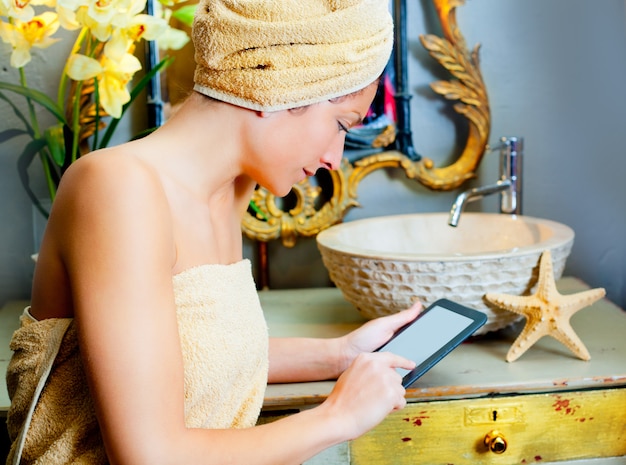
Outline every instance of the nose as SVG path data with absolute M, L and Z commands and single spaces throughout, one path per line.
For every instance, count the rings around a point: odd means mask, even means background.
M 341 135 L 340 137 L 336 137 L 321 158 L 320 161 L 322 163 L 323 167 L 329 170 L 337 170 L 340 166 L 341 160 L 343 156 L 345 137 L 345 135 Z

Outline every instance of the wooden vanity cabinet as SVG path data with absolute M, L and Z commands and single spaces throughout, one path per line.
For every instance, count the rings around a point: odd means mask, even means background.
M 626 389 L 600 389 L 595 390 L 455 400 L 449 400 L 411 403 L 403 411 L 392 414 L 377 428 L 350 444 L 351 463 L 362 465 L 379 464 L 448 464 L 461 465 L 545 463 L 582 458 L 622 456 L 626 455 Z

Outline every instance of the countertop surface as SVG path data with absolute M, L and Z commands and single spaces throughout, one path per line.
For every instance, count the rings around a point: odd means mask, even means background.
M 523 328 L 524 319 L 505 329 L 473 338 L 461 345 L 407 389 L 407 399 L 411 402 L 427 400 L 478 397 L 494 394 L 545 392 L 594 388 L 626 386 L 626 313 L 605 298 L 579 311 L 572 318 L 570 323 L 591 354 L 591 361 L 580 360 L 559 342 L 550 337 L 542 338 L 517 360 L 510 363 L 505 360 L 508 350 Z M 274 336 L 299 335 L 328 337 L 346 333 L 364 321 L 358 312 L 342 296 L 338 289 L 260 291 L 260 297 L 265 310 L 270 332 Z M 275 385 L 268 386 L 266 393 L 266 406 L 279 408 L 301 404 L 317 404 L 332 390 L 333 382 L 319 382 Z M 556 282 L 560 293 L 569 294 L 590 289 L 579 279 L 567 277 Z
M 586 362 L 575 357 L 568 349 L 552 338 L 544 337 L 513 363 L 507 363 L 505 358 L 509 348 L 523 327 L 524 320 L 503 330 L 476 337 L 460 346 L 406 390 L 409 402 L 417 402 L 431 399 L 480 397 L 494 394 L 547 392 L 593 388 L 626 386 L 626 313 L 605 298 L 581 310 L 572 317 L 571 324 L 591 354 L 591 360 Z M 354 307 L 346 301 L 337 288 L 259 291 L 259 295 L 264 309 L 271 337 L 289 336 L 330 337 L 344 334 L 357 327 L 365 321 Z M 265 409 L 291 408 L 319 403 L 329 394 L 334 382 L 319 382 L 269 385 L 265 398 Z M 11 335 L 19 323 L 19 316 L 27 302 L 8 302 L 0 311 L 0 370 L 5 373 L 11 353 L 8 347 Z M 577 278 L 563 278 L 556 283 L 561 294 L 575 293 L 589 288 Z M 9 403 L 6 385 L 3 381 L 0 385 L 0 412 L 7 412 Z

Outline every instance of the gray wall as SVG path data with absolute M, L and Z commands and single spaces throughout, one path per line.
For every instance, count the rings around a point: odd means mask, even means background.
M 626 128 L 626 14 L 624 0 L 471 0 L 457 11 L 458 23 L 469 45 L 481 43 L 481 68 L 488 88 L 492 110 L 492 143 L 501 135 L 523 136 L 526 142 L 525 153 L 524 214 L 563 222 L 575 230 L 576 240 L 565 273 L 582 279 L 594 287 L 606 287 L 609 299 L 626 308 L 626 215 L 623 204 L 626 200 L 626 149 L 621 142 Z M 417 37 L 422 32 L 439 33 L 429 0 L 410 0 L 408 16 L 410 49 L 409 71 L 412 94 L 412 124 L 416 149 L 440 165 L 449 163 L 458 153 L 463 140 L 463 122 L 450 109 L 450 105 L 430 91 L 429 82 L 448 77 L 421 47 Z M 9 299 L 28 297 L 32 267 L 28 255 L 33 251 L 31 208 L 16 178 L 15 165 L 19 142 L 0 144 L 0 304 Z M 457 192 L 434 193 L 404 178 L 402 173 L 392 170 L 373 173 L 360 184 L 359 195 L 363 208 L 352 210 L 345 220 L 396 213 L 448 210 Z M 270 244 L 271 282 L 273 287 L 325 286 L 329 282 L 313 240 L 301 240 L 295 249 L 286 249 L 277 243 Z M 478 178 L 462 188 L 493 182 L 497 179 L 497 157 L 493 154 L 484 158 Z M 0 132 L 8 127 L 7 106 L 0 102 Z M 471 207 L 496 212 L 496 198 Z M 5 79 L 7 54 L 3 52 L 0 78 Z M 254 258 L 255 246 L 246 240 L 246 254 Z

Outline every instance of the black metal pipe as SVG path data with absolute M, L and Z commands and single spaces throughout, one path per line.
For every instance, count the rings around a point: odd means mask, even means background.
M 415 162 L 422 158 L 414 149 L 412 136 L 410 114 L 410 105 L 411 95 L 408 88 L 408 67 L 407 63 L 408 51 L 406 15 L 407 13 L 406 0 L 394 0 L 393 12 L 395 27 L 394 55 L 395 77 L 395 96 L 397 115 L 397 131 L 395 148 Z
M 163 125 L 164 121 L 163 102 L 161 88 L 161 73 L 157 72 L 151 78 L 146 87 L 147 97 L 147 116 L 149 128 L 155 128 Z M 147 73 L 159 64 L 159 54 L 158 47 L 155 41 L 146 41 L 146 65 Z M 154 0 L 147 0 L 146 9 L 147 14 L 154 15 Z

